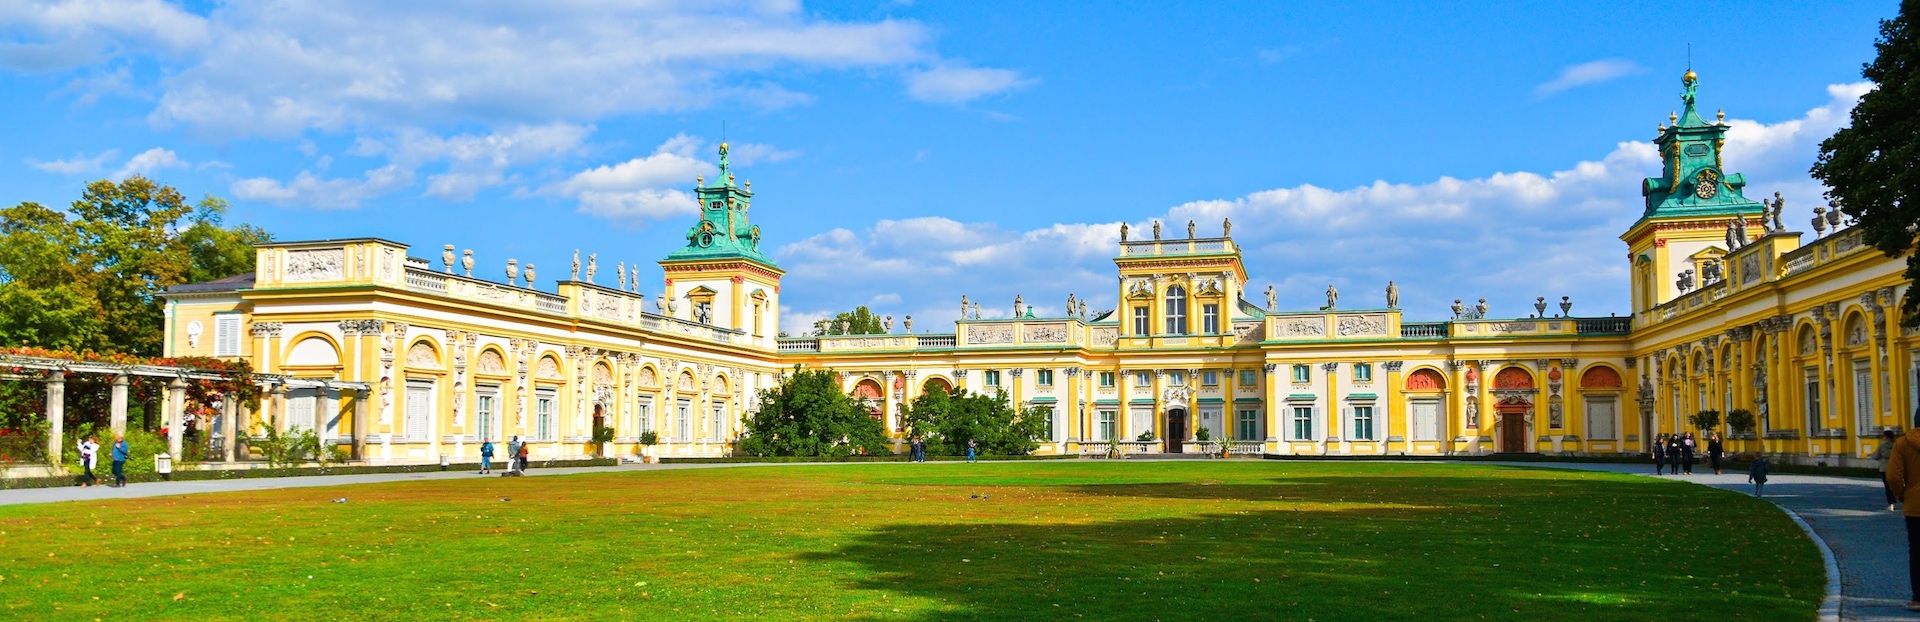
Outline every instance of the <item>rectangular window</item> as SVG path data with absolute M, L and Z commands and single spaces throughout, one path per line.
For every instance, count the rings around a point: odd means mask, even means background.
M 1865 433 L 1874 426 L 1875 415 L 1873 403 L 1873 386 L 1870 363 L 1866 360 L 1856 360 L 1854 364 L 1854 406 L 1858 432 Z
M 1208 370 L 1201 373 L 1201 384 L 1210 387 L 1219 385 L 1219 374 L 1215 371 Z
M 1586 403 L 1588 437 L 1592 440 L 1617 440 L 1617 427 L 1615 403 L 1612 399 L 1589 399 Z
M 1113 372 L 1099 372 L 1099 386 L 1103 388 L 1112 388 L 1116 386 L 1116 374 Z
M 1354 406 L 1353 411 L 1353 440 L 1360 441 L 1368 441 L 1373 440 L 1373 406 Z
M 1357 363 L 1353 365 L 1353 377 L 1356 382 L 1370 382 L 1372 379 L 1372 367 L 1370 363 Z
M 1134 373 L 1135 377 L 1134 381 L 1135 387 L 1140 388 L 1151 387 L 1152 383 L 1152 377 L 1150 372 L 1141 371 Z
M 1203 307 L 1203 333 L 1208 334 L 1216 334 L 1220 333 L 1219 310 L 1219 304 L 1205 304 Z
M 433 402 L 433 384 L 429 382 L 425 383 L 408 382 L 407 389 L 406 411 L 404 415 L 405 425 L 405 436 L 410 442 L 426 442 L 430 440 Z
M 1414 441 L 1440 441 L 1439 422 L 1439 412 L 1440 402 L 1431 400 L 1422 400 L 1411 403 L 1414 417 Z
M 1293 406 L 1292 411 L 1292 435 L 1291 440 L 1302 441 L 1308 441 L 1313 440 L 1313 408 L 1308 406 Z
M 214 356 L 218 357 L 239 356 L 241 352 L 241 314 L 219 314 L 214 317 L 215 327 Z
M 1295 383 L 1307 383 L 1311 382 L 1311 377 L 1310 366 L 1303 364 L 1291 365 L 1292 375 L 1292 381 Z
M 1133 308 L 1134 329 L 1132 333 L 1136 336 L 1147 336 L 1151 335 L 1150 319 L 1150 311 L 1148 307 L 1144 306 L 1137 306 Z
M 1188 333 L 1187 326 L 1187 316 L 1183 296 L 1177 300 L 1170 294 L 1165 312 L 1165 323 L 1166 333 L 1172 335 L 1184 335 Z
M 711 417 L 711 430 L 710 439 L 718 441 L 726 439 L 726 403 L 722 400 L 712 402 Z
M 676 406 L 675 436 L 677 440 L 684 442 L 691 441 L 693 436 L 693 426 L 691 408 L 691 401 L 687 399 L 680 399 Z
M 1228 438 L 1229 431 L 1224 420 L 1224 413 L 1216 408 L 1206 408 L 1201 411 L 1200 416 L 1199 428 L 1208 430 L 1210 440 L 1224 440 Z
M 1150 407 L 1137 407 L 1132 409 L 1129 422 L 1128 431 L 1130 437 L 1121 440 L 1132 440 L 1144 433 L 1155 431 L 1154 414 Z
M 1110 441 L 1115 440 L 1117 413 L 1113 410 L 1099 410 L 1098 415 L 1097 436 L 1095 440 L 1102 441 Z
M 480 440 L 491 440 L 493 436 L 497 406 L 497 387 L 482 387 L 481 392 L 477 395 L 476 404 L 476 421 L 475 430 L 476 438 Z
M 1054 372 L 1050 369 L 1040 369 L 1036 371 L 1036 381 L 1039 386 L 1050 386 L 1054 384 Z
M 636 404 L 636 430 L 634 436 L 638 436 L 654 429 L 652 418 L 653 397 L 641 397 Z
M 1050 406 L 1041 406 L 1041 410 L 1039 414 L 1043 420 L 1043 424 L 1041 432 L 1041 438 L 1049 440 L 1054 440 L 1056 427 L 1054 419 L 1054 409 Z
M 344 414 L 340 406 L 340 392 L 336 389 L 328 389 L 320 392 L 317 398 L 316 405 L 318 419 L 322 420 L 322 439 L 342 439 L 341 425 Z
M 1820 389 L 1817 368 L 1805 368 L 1805 381 L 1804 390 L 1807 419 L 1807 434 L 1811 434 L 1820 430 L 1822 424 L 1821 413 Z
M 536 392 L 536 399 L 534 440 L 548 441 L 553 439 L 553 427 L 557 401 L 556 392 L 550 389 L 543 389 Z
M 1236 412 L 1236 423 L 1234 439 L 1242 441 L 1253 441 L 1260 440 L 1259 425 L 1259 411 L 1252 409 L 1241 409 Z
M 1239 384 L 1244 387 L 1252 387 L 1258 385 L 1258 379 L 1255 370 L 1241 370 L 1239 373 Z
M 1001 383 L 1001 378 L 999 370 L 988 370 L 984 372 L 985 385 L 991 387 L 998 387 Z
M 1169 386 L 1186 386 L 1186 377 L 1184 372 L 1175 371 L 1168 373 L 1168 382 Z

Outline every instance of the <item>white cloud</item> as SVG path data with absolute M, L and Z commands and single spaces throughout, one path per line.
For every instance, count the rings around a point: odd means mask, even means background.
M 452 201 L 471 201 L 481 189 L 508 183 L 512 180 L 509 169 L 577 152 L 595 128 L 567 123 L 555 123 L 541 126 L 520 126 L 483 135 L 469 134 L 442 137 L 413 128 L 401 129 L 388 141 L 360 138 L 349 152 L 353 155 L 366 156 L 384 155 L 392 164 L 411 171 L 428 163 L 447 162 L 446 171 L 428 176 L 426 194 Z
M 824 17 L 791 0 L 652 1 L 578 0 L 542 4 L 400 3 L 371 0 L 274 0 L 220 4 L 200 15 L 163 0 L 64 0 L 0 5 L 0 62 L 13 68 L 46 71 L 153 58 L 163 63 L 159 102 L 148 117 L 156 126 L 183 126 L 215 136 L 292 136 L 309 129 L 354 129 L 474 121 L 491 124 L 542 122 L 555 119 L 589 121 L 615 115 L 677 111 L 727 100 L 777 108 L 810 99 L 768 80 L 802 71 L 898 67 L 937 62 L 930 30 L 916 22 L 896 19 L 844 20 Z
M 190 164 L 180 159 L 173 151 L 162 148 L 153 148 L 132 157 L 116 172 L 110 178 L 120 180 L 136 175 L 148 175 L 159 170 L 169 168 L 188 168 Z
M 1017 71 L 1002 69 L 959 67 L 955 66 L 938 66 L 911 73 L 907 76 L 907 94 L 915 99 L 934 103 L 961 104 L 986 96 L 1023 88 L 1038 83 L 1036 79 L 1024 77 Z
M 240 200 L 259 201 L 283 206 L 328 209 L 348 209 L 358 207 L 362 202 L 411 184 L 413 173 L 396 165 L 390 165 L 366 172 L 362 178 L 321 178 L 309 172 L 301 172 L 294 180 L 285 183 L 269 178 L 252 178 L 236 181 L 230 191 Z
M 730 161 L 740 166 L 749 166 L 759 162 L 776 163 L 792 159 L 801 155 L 799 151 L 779 149 L 771 145 L 752 143 L 742 143 L 735 145 L 730 145 Z
M 1397 281 L 1410 319 L 1443 319 L 1453 298 L 1488 298 L 1497 317 L 1529 315 L 1535 297 L 1571 296 L 1576 314 L 1627 313 L 1627 264 L 1618 237 L 1645 209 L 1638 191 L 1641 178 L 1658 174 L 1661 162 L 1650 142 L 1622 142 L 1602 157 L 1550 172 L 1502 172 L 1471 179 L 1445 177 L 1422 183 L 1379 182 L 1340 190 L 1304 185 L 1253 192 L 1237 198 L 1195 201 L 1176 206 L 1161 216 L 1166 238 L 1185 238 L 1185 222 L 1195 220 L 1200 236 L 1217 235 L 1222 219 L 1230 217 L 1252 281 L 1246 298 L 1261 305 L 1265 286 L 1276 285 L 1282 309 L 1311 309 L 1323 304 L 1326 285 L 1334 282 L 1344 293 L 1342 305 L 1378 307 L 1386 281 Z M 1046 313 L 1060 308 L 1069 291 L 1087 298 L 1090 309 L 1112 309 L 1118 292 L 1111 261 L 1117 250 L 1119 223 L 1073 223 L 1022 231 L 940 218 L 878 221 L 864 230 L 834 229 L 781 247 L 775 256 L 788 271 L 789 305 L 822 306 L 850 297 L 902 296 L 902 301 L 875 311 L 915 314 L 922 328 L 948 331 L 962 293 L 981 303 L 986 316 L 1006 316 L 1017 293 Z M 1829 87 L 1829 101 L 1798 118 L 1776 123 L 1731 120 L 1726 149 L 1728 170 L 1747 174 L 1749 197 L 1781 191 L 1787 198 L 1792 222 L 1819 203 L 1821 188 L 1805 174 L 1818 142 L 1846 122 L 1852 106 L 1867 84 Z M 1152 237 L 1150 221 L 1131 222 L 1134 239 Z M 902 282 L 921 286 L 901 291 Z
M 1605 82 L 1629 75 L 1641 73 L 1646 69 L 1631 61 L 1623 59 L 1602 59 L 1574 65 L 1564 68 L 1556 78 L 1535 87 L 1535 96 L 1545 96 L 1576 87 Z
M 71 158 L 42 161 L 30 158 L 24 161 L 31 167 L 41 171 L 62 175 L 82 175 L 95 173 L 103 169 L 105 161 L 118 157 L 118 150 L 109 149 L 91 157 L 81 154 L 77 154 Z
M 663 142 L 652 154 L 611 165 L 603 165 L 578 172 L 567 179 L 541 188 L 542 193 L 576 199 L 579 211 L 596 217 L 637 226 L 643 222 L 699 213 L 695 197 L 687 191 L 698 178 L 717 174 L 718 166 L 697 156 L 706 149 L 706 143 L 695 137 L 679 134 Z M 756 161 L 775 162 L 797 157 L 798 152 L 782 150 L 771 145 L 749 144 L 730 145 L 729 161 L 737 166 L 750 164 Z

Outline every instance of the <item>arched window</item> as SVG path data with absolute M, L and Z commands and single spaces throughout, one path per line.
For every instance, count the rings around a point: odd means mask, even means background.
M 1166 295 L 1165 321 L 1167 334 L 1183 335 L 1188 333 L 1186 309 L 1186 293 L 1181 286 L 1175 285 L 1168 288 Z

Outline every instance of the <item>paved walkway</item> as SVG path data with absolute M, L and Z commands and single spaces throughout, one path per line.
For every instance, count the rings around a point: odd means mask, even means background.
M 1902 608 L 1908 594 L 1904 524 L 1899 513 L 1886 511 L 1881 486 L 1877 480 L 1823 476 L 1775 474 L 1767 484 L 1767 498 L 1798 514 L 1831 549 L 1841 574 L 1840 618 L 1848 621 L 1920 620 L 1920 616 Z M 316 487 L 385 482 L 473 478 L 479 476 L 470 471 L 267 478 L 134 484 L 120 489 L 104 487 L 0 490 L 0 505 L 7 505 L 304 487 Z M 775 464 L 682 464 L 530 469 L 529 477 L 578 473 L 777 465 Z M 1651 474 L 1651 465 L 1541 462 L 1537 463 L 1476 463 Z M 1751 494 L 1744 472 L 1716 476 L 1702 467 L 1694 475 L 1668 477 Z

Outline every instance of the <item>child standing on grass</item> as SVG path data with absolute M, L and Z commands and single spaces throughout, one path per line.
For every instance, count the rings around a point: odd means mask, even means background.
M 481 463 L 481 469 L 480 474 L 489 474 L 491 469 L 491 462 L 494 452 L 494 448 L 490 439 L 485 439 L 480 449 Z
M 1754 496 L 1763 497 L 1763 487 L 1767 480 L 1770 465 L 1764 455 L 1759 455 L 1751 462 L 1749 470 L 1749 482 L 1754 484 Z

